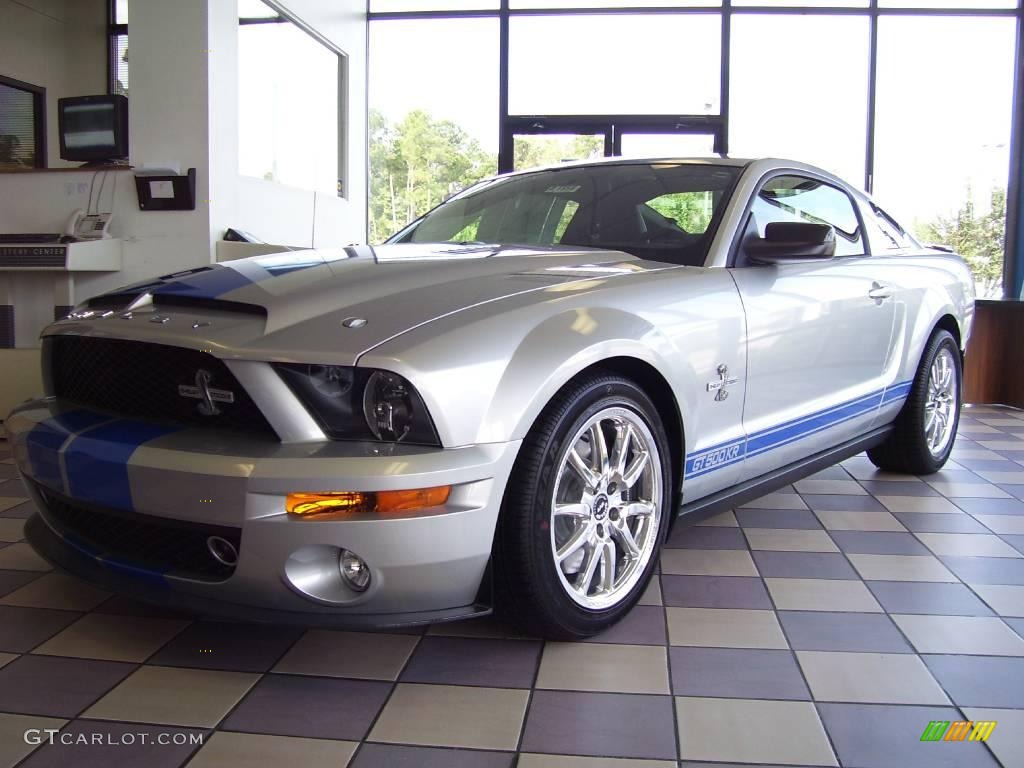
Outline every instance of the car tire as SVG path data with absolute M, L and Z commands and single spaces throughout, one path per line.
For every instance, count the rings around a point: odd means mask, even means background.
M 938 328 L 933 334 L 926 347 L 906 401 L 894 423 L 894 431 L 882 444 L 868 451 L 868 457 L 878 468 L 888 471 L 909 474 L 924 475 L 936 472 L 942 468 L 948 459 L 955 441 L 961 409 L 962 375 L 962 362 L 959 348 L 953 336 L 947 331 Z
M 651 578 L 670 520 L 672 489 L 669 441 L 654 403 L 635 382 L 610 373 L 593 371 L 570 382 L 547 405 L 524 440 L 506 488 L 496 536 L 494 570 L 499 606 L 520 629 L 548 639 L 575 640 L 591 636 L 615 624 L 636 604 Z

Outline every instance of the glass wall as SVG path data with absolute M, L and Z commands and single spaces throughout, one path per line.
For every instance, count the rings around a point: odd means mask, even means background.
M 717 0 L 510 0 L 503 11 L 497 0 L 370 0 L 371 238 L 380 241 L 453 191 L 497 168 L 507 170 L 613 153 L 629 156 L 703 156 L 715 151 L 737 157 L 782 156 L 815 164 L 872 193 L 880 204 L 924 241 L 953 246 L 971 262 L 981 296 L 1000 293 L 1011 136 L 1015 50 L 1019 10 L 1015 0 L 734 0 L 723 11 Z M 440 146 L 440 160 L 409 177 L 410 153 Z M 421 135 L 402 128 L 402 121 L 423 112 Z

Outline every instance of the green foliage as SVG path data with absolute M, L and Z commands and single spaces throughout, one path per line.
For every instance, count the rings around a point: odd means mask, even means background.
M 569 138 L 538 135 L 516 136 L 514 146 L 514 168 L 518 170 L 557 164 L 569 160 L 580 160 L 603 156 L 604 151 L 604 136 L 579 135 Z
M 370 192 L 370 242 L 380 242 L 432 208 L 456 191 L 496 172 L 496 158 L 487 152 L 460 127 L 449 121 L 435 120 L 427 113 L 419 110 L 411 112 L 397 125 L 391 125 L 380 112 L 372 110 L 369 117 Z
M 915 232 L 921 241 L 949 246 L 965 259 L 974 276 L 979 297 L 991 297 L 1000 295 L 1003 272 L 1006 208 L 1006 191 L 1000 188 L 993 188 L 991 192 L 991 202 L 989 210 L 979 215 L 975 209 L 972 192 L 969 187 L 966 191 L 965 202 L 953 217 L 938 217 L 932 222 L 921 224 L 915 222 Z
M 667 218 L 675 221 L 682 229 L 691 234 L 700 234 L 707 230 L 713 212 L 711 194 L 707 192 L 682 192 L 664 195 L 648 202 L 649 206 Z

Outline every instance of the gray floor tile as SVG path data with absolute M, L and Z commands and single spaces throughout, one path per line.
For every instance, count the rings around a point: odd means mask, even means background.
M 795 650 L 845 651 L 890 653 L 913 653 L 913 650 L 888 616 L 881 614 L 867 614 L 840 612 L 793 611 L 781 611 L 777 614 L 791 646 Z
M 762 578 L 805 578 L 854 580 L 859 578 L 844 555 L 839 553 L 767 551 L 753 551 L 752 555 Z
M 830 532 L 833 539 L 844 553 L 867 554 L 926 555 L 930 552 L 919 540 L 909 533 L 869 531 L 844 531 L 834 530 Z
M 888 613 L 978 616 L 990 616 L 994 614 L 967 586 L 960 584 L 921 582 L 868 581 L 867 585 Z
M 6 570 L 0 570 L 0 598 L 39 578 L 43 575 L 37 572 Z
M 959 712 L 952 707 L 891 706 L 887 705 L 822 703 L 817 706 L 842 764 L 860 768 L 998 768 L 998 764 L 981 742 L 970 742 L 951 744 L 921 744 L 920 737 L 931 720 L 954 721 L 962 719 Z
M 24 655 L 0 669 L 0 711 L 61 717 L 74 717 L 120 682 L 137 668 L 133 664 L 92 660 Z
M 785 699 L 808 700 L 810 696 L 796 661 L 789 651 L 771 650 L 672 647 L 670 651 L 672 691 L 675 695 L 688 696 L 764 699 Z
M 881 481 L 861 480 L 860 484 L 870 493 L 874 495 L 926 496 L 939 496 L 940 494 L 925 483 L 918 480 L 898 481 Z
M 1018 551 L 1024 554 L 1024 535 L 1018 534 L 1004 534 L 1000 536 L 1007 543 Z
M 813 511 L 886 511 L 886 508 L 873 497 L 868 495 L 862 496 L 838 495 L 803 495 L 802 498 Z
M 801 529 L 811 530 L 823 528 L 821 523 L 811 511 L 804 509 L 787 510 L 769 509 L 741 508 L 736 510 L 736 517 L 741 527 L 758 528 Z
M 401 682 L 431 683 L 457 685 L 477 685 L 514 688 L 531 688 L 537 669 L 542 645 L 539 641 L 435 637 L 424 637 L 417 646 L 400 677 Z
M 1011 498 L 957 498 L 956 505 L 970 514 L 1024 514 L 1024 501 Z
M 1024 585 L 1024 559 L 996 558 L 960 556 L 941 556 L 940 560 L 958 577 L 966 583 Z
M 392 686 L 386 682 L 269 674 L 260 680 L 221 725 L 221 729 L 239 731 L 308 737 L 358 740 L 364 737 L 383 705 Z
M 934 676 L 947 692 L 955 704 L 965 706 L 1024 708 L 1024 658 L 944 655 L 923 655 L 923 660 Z
M 212 622 L 196 622 L 189 626 L 155 654 L 147 663 L 159 665 L 254 672 L 266 672 L 302 634 L 302 629 L 283 626 L 252 625 Z
M 676 526 L 666 541 L 664 546 L 668 548 L 692 549 L 729 550 L 744 550 L 748 548 L 742 533 L 738 528 L 698 526 L 685 527 L 687 526 Z
M 750 577 L 684 576 L 674 576 L 668 575 L 661 578 L 664 605 L 679 607 L 718 608 L 738 608 L 767 609 L 773 607 L 762 579 Z M 776 553 L 755 553 L 755 562 L 760 554 L 778 554 Z
M 676 759 L 675 730 L 673 720 L 672 698 L 665 696 L 567 692 L 563 691 L 538 691 L 534 694 L 527 718 L 521 746 L 523 751 L 561 754 L 662 759 Z
M 601 633 L 583 642 L 651 645 L 663 645 L 667 643 L 667 632 L 664 609 L 660 606 L 637 605 L 618 623 Z
M 348 768 L 511 768 L 515 755 L 511 753 L 493 752 L 445 748 L 364 743 L 353 761 L 349 764 Z
M 989 530 L 967 514 L 923 513 L 906 512 L 893 514 L 909 531 L 916 532 L 982 533 Z
M 22 768 L 64 768 L 69 765 L 78 768 L 111 768 L 115 766 L 145 766 L 149 768 L 176 768 L 184 762 L 197 747 L 188 740 L 205 732 L 197 729 L 87 720 L 76 720 L 64 728 L 60 739 L 39 749 L 21 764 Z M 90 743 L 96 736 L 100 736 L 100 743 Z M 175 743 L 177 739 L 184 739 L 184 743 Z M 69 743 L 62 743 L 65 738 Z
M 1022 637 L 1024 637 L 1024 618 L 1008 618 L 1003 620 Z
M 82 614 L 75 612 L 50 609 L 17 607 L 13 606 L 0 606 L 0 652 L 25 653 L 46 641 L 80 618 Z

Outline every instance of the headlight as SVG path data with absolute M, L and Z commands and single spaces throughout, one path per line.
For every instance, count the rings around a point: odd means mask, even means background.
M 275 368 L 317 421 L 326 434 L 333 439 L 371 440 L 436 445 L 440 442 L 422 399 L 410 383 L 400 376 L 389 372 L 338 366 L 302 364 L 276 364 Z

